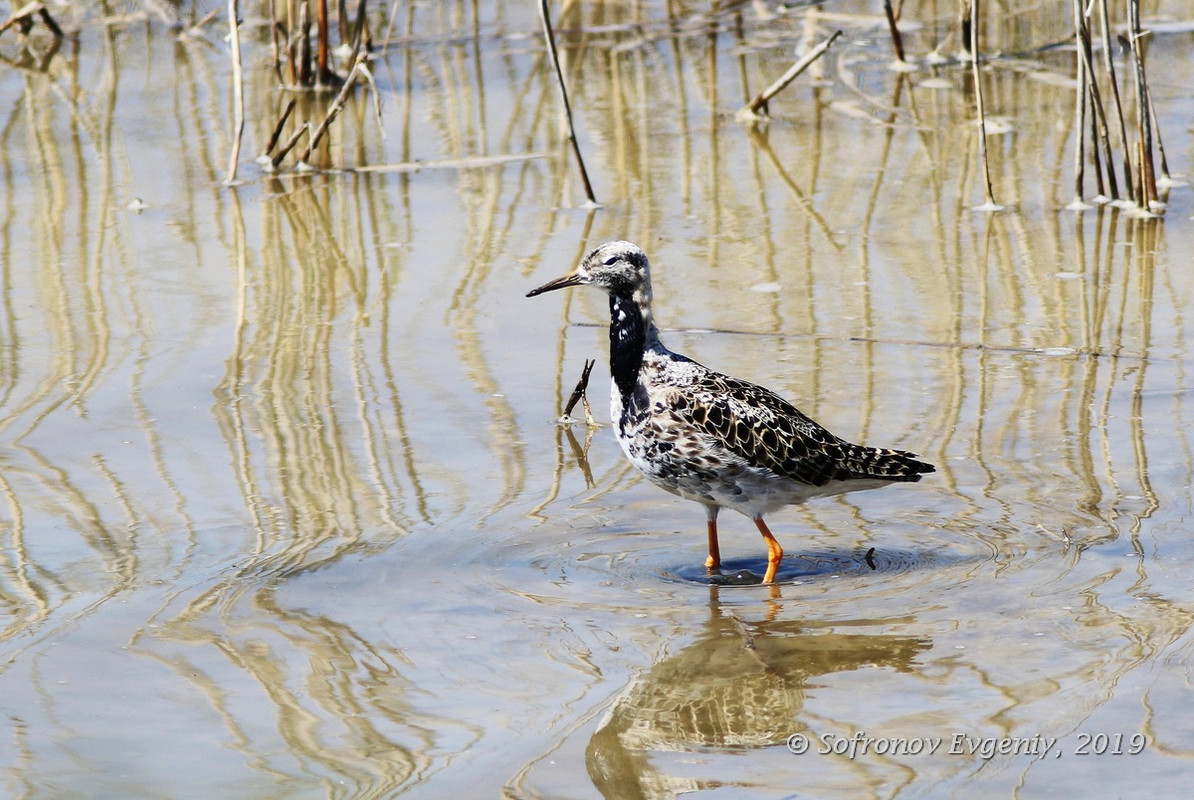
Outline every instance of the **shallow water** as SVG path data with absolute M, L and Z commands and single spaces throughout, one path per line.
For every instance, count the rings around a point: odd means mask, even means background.
M 601 207 L 589 210 L 566 146 L 533 8 L 493 2 L 417 6 L 372 68 L 382 103 L 381 130 L 366 92 L 351 101 L 309 174 L 266 175 L 252 163 L 289 96 L 275 88 L 261 21 L 246 13 L 249 121 L 238 186 L 225 187 L 230 106 L 223 20 L 184 40 L 158 16 L 63 16 L 76 33 L 41 69 L 26 62 L 0 69 L 7 114 L 0 132 L 0 719 L 0 786 L 9 797 L 670 797 L 684 792 L 716 797 L 1180 794 L 1194 765 L 1194 731 L 1185 712 L 1191 648 L 1192 318 L 1192 193 L 1175 186 L 1163 220 L 1141 220 L 1112 207 L 1072 212 L 1071 52 L 1011 56 L 990 66 L 986 88 L 995 196 L 1011 210 L 984 214 L 966 68 L 893 72 L 885 26 L 850 15 L 820 21 L 815 39 L 841 25 L 843 42 L 771 104 L 772 122 L 754 129 L 733 121 L 744 98 L 785 68 L 807 22 L 724 16 L 715 31 L 630 26 L 632 10 L 585 3 L 560 20 L 580 138 Z M 589 245 L 613 237 L 637 240 L 653 258 L 657 318 L 672 349 L 779 390 L 843 437 L 916 451 L 939 468 L 919 484 L 812 502 L 769 520 L 787 552 L 777 587 L 713 585 L 704 573 L 704 513 L 637 478 L 607 429 L 555 423 L 587 358 L 599 360 L 588 395 L 600 421 L 606 418 L 605 299 L 578 289 L 525 300 L 525 291 L 569 270 Z M 1181 29 L 1152 38 L 1152 87 L 1171 169 L 1190 171 L 1194 39 Z M 763 571 L 766 550 L 748 519 L 722 515 L 725 571 Z M 1065 37 L 1063 21 L 1001 32 L 1011 53 Z M 926 53 L 945 22 L 909 27 L 911 51 Z M 1146 13 L 1178 15 L 1179 4 L 1153 4 Z M 14 30 L 0 49 L 17 59 Z

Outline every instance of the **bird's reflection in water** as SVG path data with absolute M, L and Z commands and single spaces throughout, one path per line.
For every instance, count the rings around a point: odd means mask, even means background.
M 906 636 L 837 632 L 843 627 L 888 626 L 896 620 L 803 621 L 767 619 L 757 622 L 744 621 L 717 602 L 719 587 L 711 587 L 712 613 L 704 634 L 689 647 L 649 668 L 616 700 L 588 744 L 586 758 L 590 778 L 605 798 L 673 797 L 678 792 L 705 789 L 692 779 L 662 774 L 648 761 L 652 752 L 688 752 L 714 748 L 741 749 L 783 745 L 789 736 L 804 729 L 801 719 L 808 683 L 819 676 L 868 667 L 885 667 L 907 672 L 913 665 L 918 654 L 931 648 L 930 640 Z

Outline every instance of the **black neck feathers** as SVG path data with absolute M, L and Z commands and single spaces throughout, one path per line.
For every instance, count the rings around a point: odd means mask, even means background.
M 610 328 L 610 365 L 612 377 L 620 392 L 624 410 L 633 395 L 640 371 L 647 334 L 647 323 L 637 303 L 625 295 L 610 294 L 611 323 Z

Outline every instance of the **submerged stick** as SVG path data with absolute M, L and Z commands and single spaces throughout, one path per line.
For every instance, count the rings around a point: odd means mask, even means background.
M 588 201 L 593 204 L 597 203 L 583 160 L 576 137 L 573 122 L 571 109 L 563 74 L 560 64 L 549 12 L 547 0 L 540 0 L 539 8 L 544 30 L 544 35 L 554 68 L 563 105 L 568 136 L 573 154 L 576 160 L 581 176 Z
M 239 36 L 238 7 L 238 0 L 228 0 L 228 6 L 232 62 L 234 101 L 234 121 L 233 142 L 229 160 L 226 182 L 230 184 L 236 180 L 240 150 L 244 126 L 244 108 L 243 79 Z
M 827 39 L 807 53 L 777 80 L 765 89 L 737 112 L 736 118 L 740 121 L 760 118 L 760 110 L 765 116 L 767 103 L 830 48 L 841 35 L 843 31 L 837 30 Z

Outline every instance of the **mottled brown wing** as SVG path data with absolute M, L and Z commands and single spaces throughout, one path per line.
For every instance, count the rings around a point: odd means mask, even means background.
M 820 486 L 832 480 L 877 479 L 901 481 L 918 480 L 921 473 L 933 471 L 933 467 L 902 451 L 878 449 L 852 444 L 831 433 L 774 392 L 751 383 L 710 371 L 690 387 L 677 388 L 669 403 L 675 413 L 710 438 L 709 445 L 722 447 L 753 465 L 811 486 Z

